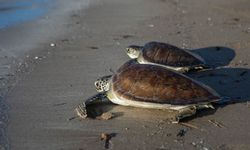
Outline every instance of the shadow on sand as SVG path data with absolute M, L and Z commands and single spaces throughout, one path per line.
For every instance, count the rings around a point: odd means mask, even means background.
M 232 49 L 225 47 L 217 46 L 213 46 L 215 47 L 210 47 L 202 48 L 191 50 L 191 52 L 193 52 L 197 54 L 203 58 L 207 64 L 213 68 L 225 66 L 227 66 L 235 56 L 235 51 Z
M 223 66 L 227 66 L 231 62 L 235 56 L 235 51 L 229 48 L 216 46 L 217 47 L 210 47 L 197 49 L 191 51 L 201 56 L 207 63 L 210 66 L 215 69 L 201 71 L 197 72 L 193 72 L 186 75 L 207 85 L 212 88 L 220 94 L 222 98 L 225 97 L 229 99 L 227 102 L 215 105 L 215 110 L 201 110 L 193 117 L 184 120 L 189 120 L 196 117 L 200 117 L 214 114 L 219 107 L 224 107 L 228 105 L 238 103 L 242 103 L 250 101 L 250 88 L 250 69 L 244 68 L 223 68 Z
M 198 54 L 202 57 L 204 58 L 208 65 L 215 67 L 214 69 L 201 71 L 197 72 L 193 72 L 188 74 L 185 74 L 209 86 L 214 89 L 223 97 L 228 97 L 234 101 L 232 102 L 245 102 L 249 100 L 250 98 L 250 88 L 248 88 L 250 85 L 250 70 L 246 68 L 223 68 L 223 66 L 227 66 L 235 56 L 235 54 L 234 50 L 229 48 L 216 46 L 217 47 L 213 47 L 203 48 L 194 50 L 192 51 Z
M 240 68 L 219 68 L 221 69 L 208 70 L 190 74 L 187 76 L 189 76 L 209 86 L 214 89 L 217 93 L 221 95 L 222 98 L 225 97 L 229 99 L 227 102 L 219 104 L 215 104 L 215 109 L 202 110 L 198 112 L 196 116 L 189 118 L 191 119 L 197 117 L 201 117 L 214 114 L 218 108 L 237 103 L 243 103 L 249 101 L 250 101 L 250 69 Z

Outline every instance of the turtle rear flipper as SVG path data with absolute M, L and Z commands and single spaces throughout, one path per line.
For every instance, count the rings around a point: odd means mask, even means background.
M 173 123 L 179 123 L 180 120 L 187 117 L 193 116 L 196 112 L 196 110 L 197 110 L 195 106 L 188 106 L 183 108 L 175 111 L 177 111 L 178 112 L 174 114 L 170 121 Z

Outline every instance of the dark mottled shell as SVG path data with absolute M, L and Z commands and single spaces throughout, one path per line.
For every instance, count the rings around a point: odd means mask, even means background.
M 172 45 L 164 43 L 156 42 L 150 42 L 146 44 L 145 45 L 142 50 L 142 54 L 141 54 L 144 59 L 150 62 L 151 62 L 164 65 L 176 67 L 195 66 L 203 65 L 205 63 L 204 62 L 194 56 L 186 51 L 182 49 Z
M 123 68 L 119 70 L 117 74 L 112 77 L 112 83 L 111 85 L 115 94 L 119 97 L 123 97 L 129 100 L 149 102 L 153 102 L 157 103 L 178 105 L 193 104 L 205 102 L 210 102 L 218 100 L 220 98 L 216 92 L 209 88 L 196 82 L 185 76 L 159 66 L 144 64 L 137 64 L 125 63 L 128 65 L 123 66 Z

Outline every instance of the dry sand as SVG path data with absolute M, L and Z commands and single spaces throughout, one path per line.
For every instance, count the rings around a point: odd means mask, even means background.
M 250 149 L 250 105 L 248 101 L 250 97 L 250 74 L 249 70 L 250 26 L 249 8 L 250 2 L 246 0 L 188 0 L 108 0 L 99 2 L 85 10 L 75 12 L 69 21 L 72 33 L 58 38 L 55 48 L 44 45 L 39 48 L 40 52 L 35 54 L 39 59 L 27 61 L 30 67 L 25 70 L 19 82 L 5 98 L 9 105 L 9 124 L 7 129 L 11 150 L 78 150 L 105 149 L 105 142 L 100 139 L 101 133 L 112 133 L 113 137 L 109 141 L 109 149 L 139 149 L 155 149 L 159 150 L 174 149 L 221 149 L 225 150 L 238 149 Z M 196 116 L 184 120 L 185 123 L 194 125 L 197 129 L 184 126 L 180 124 L 168 124 L 168 116 L 166 111 L 142 109 L 112 105 L 99 105 L 96 110 L 113 112 L 117 117 L 106 121 L 89 119 L 83 120 L 71 118 L 75 116 L 74 108 L 86 98 L 96 93 L 93 84 L 96 78 L 111 73 L 110 69 L 115 70 L 128 59 L 123 49 L 130 44 L 142 44 L 153 40 L 167 42 L 186 48 L 192 49 L 206 59 L 210 64 L 222 68 L 211 71 L 207 71 L 190 74 L 194 78 L 208 84 L 223 96 L 231 97 L 235 102 L 229 105 L 217 106 L 215 110 L 206 110 L 198 112 Z M 223 125 L 219 126 L 211 122 L 218 122 Z

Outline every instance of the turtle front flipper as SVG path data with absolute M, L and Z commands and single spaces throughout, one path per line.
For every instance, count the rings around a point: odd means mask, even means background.
M 106 100 L 106 92 L 102 92 L 104 93 L 99 93 L 89 98 L 84 102 L 78 105 L 75 109 L 76 112 L 79 117 L 84 119 L 88 117 L 87 106 L 90 105 L 100 103 Z
M 77 114 L 79 117 L 84 119 L 87 118 L 88 115 L 87 114 L 86 104 L 84 102 L 80 104 L 76 107 L 78 108 L 75 108 L 75 110 Z

